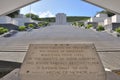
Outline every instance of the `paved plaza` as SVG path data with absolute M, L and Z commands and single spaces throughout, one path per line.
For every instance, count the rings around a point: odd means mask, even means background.
M 98 52 L 103 63 L 105 68 L 112 69 L 112 70 L 119 69 L 120 69 L 120 63 L 118 63 L 120 60 L 120 42 L 119 44 L 120 38 L 115 37 L 110 34 L 109 34 L 106 32 L 100 32 L 94 31 L 90 29 L 85 29 L 72 26 L 66 25 L 55 25 L 53 26 L 48 26 L 44 28 L 35 29 L 29 32 L 25 31 L 26 32 L 19 32 L 15 35 L 11 37 L 7 38 L 1 37 L 0 40 L 0 60 L 10 61 L 17 62 L 23 62 L 24 57 L 28 48 L 29 44 L 45 44 L 50 43 L 48 44 L 59 43 L 94 43 L 96 47 L 97 51 Z

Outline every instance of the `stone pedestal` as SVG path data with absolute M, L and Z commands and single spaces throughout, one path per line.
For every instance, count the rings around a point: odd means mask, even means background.
M 99 57 L 93 44 L 32 44 L 30 46 L 24 61 L 20 71 L 20 76 L 21 80 L 57 80 L 106 80 L 106 77 L 104 69 Z

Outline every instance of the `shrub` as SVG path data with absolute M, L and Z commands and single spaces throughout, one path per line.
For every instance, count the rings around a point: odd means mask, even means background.
M 44 26 L 48 26 L 50 24 L 48 22 L 44 22 Z
M 44 26 L 48 26 L 49 23 L 47 22 L 42 22 L 43 27 Z
M 32 28 L 36 28 L 35 27 L 33 24 L 29 24 L 28 27 Z
M 86 27 L 86 29 L 89 29 L 94 26 L 92 24 L 88 24 Z
M 120 33 L 120 27 L 119 27 L 114 30 L 119 33 Z
M 5 33 L 3 32 L 4 28 L 2 27 L 0 27 L 0 34 L 1 34 Z
M 4 33 L 8 32 L 8 29 L 1 27 L 0 28 L 0 34 L 4 34 Z
M 9 30 L 4 28 L 3 32 L 5 33 L 8 32 L 8 31 Z
M 41 27 L 44 25 L 41 23 L 39 23 L 38 26 Z
M 26 30 L 26 26 L 19 26 L 19 31 L 25 31 Z
M 96 30 L 99 31 L 104 31 L 105 30 L 103 26 L 102 25 L 98 25 Z
M 72 24 L 73 26 L 77 26 L 77 22 L 73 22 Z
M 49 25 L 49 23 L 47 22 L 42 22 L 38 23 L 39 28 L 40 27 L 44 27 Z
M 75 26 L 81 27 L 84 26 L 84 23 L 78 22 L 73 22 L 72 25 Z
M 80 27 L 84 26 L 84 24 L 82 23 L 78 23 L 79 28 Z

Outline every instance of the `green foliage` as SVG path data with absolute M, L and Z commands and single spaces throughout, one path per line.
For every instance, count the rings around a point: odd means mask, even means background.
M 79 28 L 80 27 L 84 26 L 84 23 L 78 23 Z
M 44 25 L 41 23 L 39 23 L 38 26 L 41 27 Z
M 32 18 L 34 20 L 40 20 L 39 16 L 31 13 L 29 13 L 25 15 L 27 18 Z
M 72 25 L 74 26 L 78 26 L 78 23 L 77 22 L 73 22 Z
M 26 30 L 26 26 L 19 26 L 19 31 L 25 31 Z
M 5 33 L 3 32 L 4 28 L 2 27 L 0 27 L 0 34 L 1 34 Z
M 40 18 L 41 20 L 39 21 L 51 22 L 55 22 L 55 17 L 50 17 L 52 18 Z
M 120 27 L 119 27 L 114 30 L 117 32 L 117 36 L 120 37 Z
M 32 24 L 28 24 L 28 27 L 30 28 L 34 28 L 36 27 Z
M 8 16 L 12 18 L 15 18 L 16 15 L 19 15 L 20 11 L 21 10 L 17 10 L 17 11 L 11 13 L 6 16 Z
M 4 33 L 8 32 L 8 29 L 4 28 L 3 31 Z
M 84 28 L 89 29 L 94 26 L 91 24 L 89 24 Z
M 67 16 L 67 22 L 74 22 L 83 20 L 87 20 L 91 17 L 78 16 Z M 52 22 L 55 22 L 55 17 L 50 17 L 52 18 L 41 18 L 40 22 L 41 21 Z
M 119 33 L 120 33 L 120 27 L 119 27 L 114 30 Z
M 98 25 L 96 30 L 99 31 L 104 31 L 105 30 L 103 26 L 102 25 Z
M 81 27 L 84 26 L 84 23 L 80 22 L 73 22 L 72 25 L 75 26 Z
M 55 17 L 45 18 L 39 18 L 39 16 L 31 13 L 29 13 L 25 15 L 26 17 L 30 18 L 30 17 L 34 20 L 42 21 L 49 22 L 55 22 Z M 84 20 L 87 20 L 91 17 L 78 16 L 67 16 L 67 22 L 72 22 Z
M 110 17 L 116 14 L 113 13 L 108 11 L 102 10 L 104 11 L 97 12 L 100 13 L 107 14 L 108 16 L 109 17 Z
M 48 22 L 44 22 L 43 24 L 44 26 L 48 26 L 50 24 Z
M 91 17 L 79 16 L 67 16 L 67 22 L 72 22 L 84 20 L 87 20 Z
M 4 34 L 4 33 L 8 32 L 8 29 L 1 27 L 0 28 L 0 34 Z
M 49 23 L 47 22 L 42 22 L 38 23 L 39 28 L 40 27 L 44 27 L 49 25 Z

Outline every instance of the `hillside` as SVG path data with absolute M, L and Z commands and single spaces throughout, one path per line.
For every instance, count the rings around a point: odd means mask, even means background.
M 72 22 L 77 21 L 86 20 L 90 18 L 91 17 L 79 16 L 68 16 L 67 19 L 68 22 Z M 55 17 L 50 17 L 52 18 L 40 18 L 41 21 L 54 22 L 55 22 Z
M 68 16 L 67 19 L 68 22 L 81 21 L 89 19 L 91 17 L 79 16 Z

